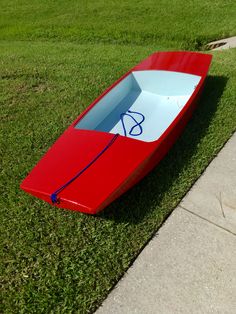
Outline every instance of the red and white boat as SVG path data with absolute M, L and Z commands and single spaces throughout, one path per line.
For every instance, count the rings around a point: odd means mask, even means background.
M 20 185 L 23 190 L 58 207 L 94 214 L 100 211 L 139 181 L 156 165 L 157 165 L 180 135 L 191 116 L 196 106 L 196 101 L 202 89 L 211 62 L 212 56 L 208 54 L 189 52 L 161 52 L 153 54 L 133 68 L 110 87 L 89 106 L 71 125 L 59 138 Z

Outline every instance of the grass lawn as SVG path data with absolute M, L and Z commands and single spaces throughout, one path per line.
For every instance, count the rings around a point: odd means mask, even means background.
M 95 97 L 130 68 L 153 52 L 160 50 L 202 50 L 206 42 L 225 36 L 235 35 L 236 23 L 236 1 L 197 1 L 187 2 L 181 0 L 113 1 L 57 1 L 1 0 L 0 63 L 0 111 L 1 127 L 0 131 L 1 177 L 0 181 L 1 195 L 0 199 L 2 248 L 1 252 L 2 298 L 1 312 L 10 313 L 86 313 L 94 311 L 164 220 L 178 203 L 231 135 L 236 130 L 236 49 L 214 53 L 213 62 L 199 106 L 184 133 L 159 166 L 141 182 L 97 216 L 87 216 L 83 214 L 54 208 L 22 192 L 18 187 L 21 181 L 62 132 Z

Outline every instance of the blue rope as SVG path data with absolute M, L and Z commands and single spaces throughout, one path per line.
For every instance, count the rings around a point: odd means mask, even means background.
M 58 203 L 59 203 L 58 194 L 63 190 L 70 184 L 75 180 L 91 166 L 106 150 L 113 144 L 119 135 L 120 134 L 115 134 L 113 138 L 110 141 L 96 157 L 87 165 L 81 170 L 73 177 L 63 185 L 59 188 L 53 193 L 51 195 L 51 197 L 50 197 L 53 204 Z
M 120 118 L 124 132 L 124 136 L 127 136 L 127 133 L 126 128 L 124 122 L 124 118 L 125 116 L 129 116 L 136 124 L 130 129 L 129 134 L 129 135 L 134 136 L 138 136 L 142 134 L 143 132 L 143 130 L 141 124 L 144 122 L 145 118 L 143 114 L 141 113 L 129 110 L 128 109 L 127 113 L 122 113 L 120 114 Z M 130 114 L 137 114 L 141 116 L 142 120 L 139 122 Z M 136 127 L 139 127 L 139 133 L 132 133 L 133 131 Z

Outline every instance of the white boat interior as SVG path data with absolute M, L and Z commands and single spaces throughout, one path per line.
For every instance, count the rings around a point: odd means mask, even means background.
M 140 140 L 150 142 L 158 139 L 173 121 L 190 98 L 201 78 L 200 76 L 170 71 L 149 70 L 147 71 L 134 71 L 127 76 L 97 102 L 95 106 L 76 124 L 75 128 L 81 129 L 94 130 L 105 132 L 115 133 Z

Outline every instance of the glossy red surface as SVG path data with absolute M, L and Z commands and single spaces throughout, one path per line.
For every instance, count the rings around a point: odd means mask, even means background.
M 161 52 L 155 53 L 132 69 L 110 87 L 89 106 L 60 137 L 39 162 L 21 184 L 21 188 L 27 192 L 52 204 L 50 197 L 52 193 L 69 180 L 89 163 L 107 144 L 112 138 L 114 134 L 89 130 L 81 130 L 74 127 L 77 122 L 107 93 L 132 71 L 153 70 L 166 70 L 187 73 L 201 76 L 201 80 L 187 103 L 170 126 L 166 130 L 158 140 L 151 142 L 145 142 L 125 137 L 120 135 L 108 150 L 78 178 L 58 194 L 60 202 L 54 206 L 80 211 L 85 213 L 94 214 L 100 211 L 145 176 L 165 155 L 182 132 L 196 105 L 196 100 L 200 93 L 210 65 L 212 56 L 208 54 L 189 52 Z

